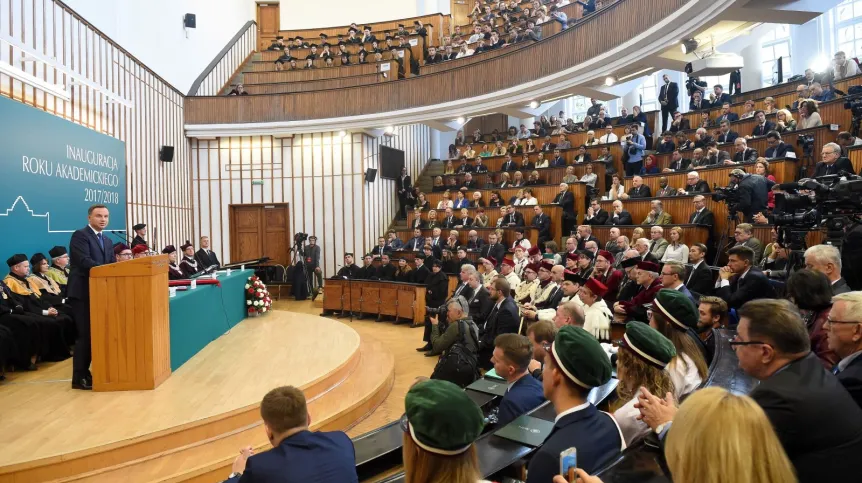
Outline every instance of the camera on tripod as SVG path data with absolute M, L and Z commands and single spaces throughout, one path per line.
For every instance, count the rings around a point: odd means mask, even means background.
M 300 245 L 298 244 L 302 244 L 308 239 L 309 235 L 305 233 L 300 232 L 294 235 L 294 243 Z
M 847 174 L 848 180 L 842 179 L 842 175 L 829 175 L 811 179 L 802 179 L 798 183 L 784 184 L 779 187 L 786 192 L 775 193 L 775 208 L 773 214 L 774 223 L 779 229 L 779 242 L 787 245 L 792 250 L 803 250 L 805 246 L 805 236 L 808 231 L 815 231 L 825 227 L 827 231 L 827 239 L 834 244 L 842 239 L 844 228 L 850 217 L 854 217 L 862 213 L 862 179 L 852 174 Z M 809 193 L 799 193 L 800 189 Z
M 813 153 L 815 143 L 815 139 L 813 135 L 800 135 L 797 139 L 797 145 L 801 147 L 804 155 L 812 155 Z
M 729 217 L 736 218 L 738 210 L 738 206 L 740 201 L 739 196 L 739 191 L 731 187 L 721 187 L 714 185 L 711 197 L 714 202 L 724 202 L 727 204 Z
M 855 136 L 859 136 L 860 124 L 862 124 L 862 86 L 853 86 L 848 89 L 848 97 L 845 96 L 844 109 L 851 111 L 852 119 L 850 133 Z

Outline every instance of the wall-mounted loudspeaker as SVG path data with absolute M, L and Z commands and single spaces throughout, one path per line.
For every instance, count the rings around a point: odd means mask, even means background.
M 184 27 L 187 28 L 196 28 L 196 15 L 194 14 L 185 14 L 183 18 Z
M 172 162 L 174 153 L 174 146 L 162 146 L 159 151 L 159 160 L 163 162 Z
M 370 168 L 366 170 L 365 177 L 365 181 L 368 182 L 374 182 L 376 179 L 377 173 L 377 169 L 371 168 Z

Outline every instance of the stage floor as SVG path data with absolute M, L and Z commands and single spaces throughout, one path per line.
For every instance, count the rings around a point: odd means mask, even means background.
M 70 389 L 71 360 L 43 366 L 37 372 L 14 374 L 0 386 L 0 475 L 13 469 L 38 466 L 135 445 L 139 442 L 204 424 L 211 420 L 242 413 L 250 413 L 249 408 L 257 406 L 265 393 L 278 385 L 293 385 L 303 388 L 310 397 L 323 394 L 343 380 L 359 360 L 360 337 L 352 328 L 336 321 L 316 316 L 274 310 L 263 317 L 247 319 L 211 343 L 176 371 L 157 390 L 102 393 L 78 391 Z

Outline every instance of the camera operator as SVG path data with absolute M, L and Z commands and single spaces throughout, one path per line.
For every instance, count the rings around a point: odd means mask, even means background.
M 731 171 L 730 176 L 731 185 L 735 185 L 735 189 L 738 193 L 738 200 L 737 210 L 743 214 L 745 222 L 750 223 L 754 222 L 754 215 L 758 213 L 765 213 L 767 209 L 768 192 L 775 183 L 762 176 L 749 174 L 738 168 Z
M 446 312 L 446 303 L 439 306 L 430 306 L 426 307 L 425 331 L 423 335 L 423 341 L 427 342 L 424 346 L 416 349 L 419 352 L 427 352 L 432 349 L 431 342 L 431 332 L 432 330 L 430 318 L 436 315 L 440 317 L 439 322 L 441 331 L 444 332 L 447 326 L 447 322 L 445 318 Z M 452 295 L 448 300 L 453 300 L 460 296 L 464 297 L 468 302 L 473 299 L 473 289 L 469 286 L 470 276 L 474 274 L 479 275 L 474 265 L 466 264 L 461 267 L 459 275 L 460 282 L 454 290 Z M 432 263 L 432 268 L 436 274 L 438 269 L 436 267 L 438 263 L 436 259 Z
M 700 92 L 700 105 L 697 109 L 708 109 L 710 106 L 708 102 L 704 101 L 706 95 L 705 93 L 708 83 L 704 81 L 700 81 L 697 76 L 690 76 L 685 84 L 688 96 L 690 97 L 690 106 L 695 105 L 694 104 L 695 99 L 694 98 L 695 93 Z M 690 111 L 696 108 L 690 107 Z
M 815 178 L 827 175 L 839 174 L 843 171 L 850 173 L 854 173 L 853 167 L 849 159 L 841 156 L 841 145 L 834 143 L 829 143 L 823 146 L 821 153 L 821 157 L 822 161 L 816 164 L 813 176 Z
M 317 237 L 312 235 L 308 237 L 308 245 L 305 246 L 303 250 L 303 256 L 308 272 L 309 283 L 312 283 L 312 276 L 316 278 L 317 283 L 317 287 L 321 287 L 323 277 L 320 265 L 321 249 L 317 244 Z

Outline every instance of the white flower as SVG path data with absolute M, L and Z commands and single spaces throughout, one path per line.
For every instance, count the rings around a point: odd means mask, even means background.
M 250 288 L 250 285 L 248 284 L 246 284 L 245 287 L 246 290 Z
M 252 301 L 250 300 L 245 301 L 247 302 L 247 305 L 252 305 Z
M 267 310 L 267 309 L 265 306 L 262 311 L 263 312 L 265 313 Z

